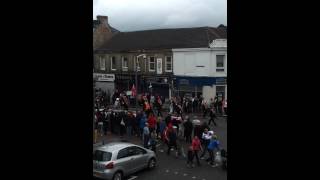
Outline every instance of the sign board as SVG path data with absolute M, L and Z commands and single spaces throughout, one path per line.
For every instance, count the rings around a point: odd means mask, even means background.
M 157 58 L 157 74 L 162 74 L 162 58 Z
M 97 73 L 93 73 L 93 77 L 96 79 L 98 80 L 96 81 L 109 81 L 113 82 L 115 79 L 115 75 L 113 74 L 107 74 Z
M 216 78 L 216 84 L 227 84 L 227 79 L 224 77 L 218 77 L 220 78 Z
M 185 79 L 181 79 L 179 82 L 179 84 L 184 85 L 189 85 L 189 80 Z

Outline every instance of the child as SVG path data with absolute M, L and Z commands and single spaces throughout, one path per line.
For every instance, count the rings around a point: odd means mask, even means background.
M 188 151 L 187 162 L 187 166 L 190 167 L 194 167 L 193 161 L 194 153 L 193 155 L 193 150 L 192 146 L 189 146 Z

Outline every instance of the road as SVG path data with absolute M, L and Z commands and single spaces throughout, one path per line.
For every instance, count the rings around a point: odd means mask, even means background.
M 200 160 L 201 164 L 201 167 L 196 166 L 192 168 L 187 167 L 186 163 L 187 159 L 182 156 L 175 158 L 173 150 L 169 157 L 166 153 L 167 149 L 166 145 L 159 144 L 157 148 L 157 167 L 151 171 L 145 170 L 138 172 L 126 178 L 128 180 L 164 180 L 175 180 L 179 179 L 192 180 L 227 180 L 227 173 L 219 167 L 212 167 L 205 162 L 205 160 Z M 227 122 L 225 118 L 221 117 L 216 120 L 218 127 L 210 126 L 215 132 L 219 138 L 221 147 L 227 150 Z M 141 140 L 135 137 L 125 137 L 126 140 L 135 144 L 142 145 Z M 192 119 L 198 119 L 202 122 L 207 121 L 208 117 L 204 119 L 200 116 L 194 117 L 194 115 L 188 115 Z M 180 142 L 185 154 L 188 146 L 182 139 Z M 110 139 L 114 138 L 114 135 L 107 135 L 110 137 L 106 137 L 105 142 L 109 141 Z M 196 164 L 195 158 L 194 163 Z M 115 139 L 111 141 L 116 141 Z M 206 153 L 206 158 L 208 155 Z

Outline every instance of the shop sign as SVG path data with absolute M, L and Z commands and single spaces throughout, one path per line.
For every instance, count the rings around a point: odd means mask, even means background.
M 112 83 L 115 79 L 115 75 L 113 74 L 106 74 L 98 73 L 94 73 L 93 75 L 95 80 L 96 78 L 98 82 L 99 81 L 112 81 Z

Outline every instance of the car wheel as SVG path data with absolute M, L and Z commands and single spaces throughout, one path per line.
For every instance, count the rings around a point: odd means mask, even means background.
M 116 172 L 113 177 L 113 180 L 122 180 L 122 173 L 120 172 Z
M 156 160 L 153 158 L 149 160 L 148 165 L 148 169 L 152 169 L 155 168 L 156 164 Z

